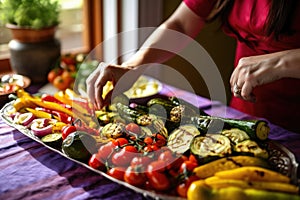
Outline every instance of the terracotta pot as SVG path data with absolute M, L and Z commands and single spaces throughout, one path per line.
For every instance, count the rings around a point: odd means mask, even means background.
M 7 24 L 6 27 L 12 31 L 13 40 L 9 41 L 10 56 L 10 63 L 13 71 L 19 74 L 27 76 L 31 79 L 33 83 L 47 82 L 47 74 L 55 64 L 59 62 L 61 47 L 60 42 L 55 36 L 56 27 L 51 27 L 43 29 L 33 29 L 21 27 L 16 26 L 11 24 Z
M 21 27 L 11 24 L 7 24 L 6 27 L 10 29 L 12 33 L 12 37 L 20 42 L 33 43 L 37 42 L 41 42 L 53 39 L 55 35 L 55 32 L 57 27 L 55 26 L 45 28 L 41 29 L 33 29 L 25 27 Z

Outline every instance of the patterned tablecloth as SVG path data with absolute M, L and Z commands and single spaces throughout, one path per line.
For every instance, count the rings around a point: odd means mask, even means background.
M 54 199 L 56 200 L 71 199 L 151 199 L 143 195 L 116 183 L 56 153 L 27 137 L 17 130 L 9 126 L 0 119 L 0 199 L 6 200 L 15 199 L 31 200 L 38 199 Z M 242 119 L 252 118 L 250 116 L 228 107 L 218 102 L 213 102 L 207 99 L 179 89 L 168 86 L 164 86 L 162 94 L 171 95 L 175 95 L 188 101 L 201 108 L 209 114 Z M 277 141 L 287 147 L 296 156 L 298 163 L 300 160 L 300 134 L 290 132 L 274 125 L 270 124 L 271 130 L 270 139 Z

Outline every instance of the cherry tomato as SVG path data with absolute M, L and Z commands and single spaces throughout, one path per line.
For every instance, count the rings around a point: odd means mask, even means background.
M 184 161 L 188 160 L 188 157 L 184 156 L 186 155 L 182 155 L 180 156 L 175 158 L 174 162 L 171 164 L 171 168 L 176 171 L 177 170 L 179 170 L 181 166 Z
M 88 165 L 93 168 L 96 169 L 103 170 L 105 169 L 105 165 L 104 164 L 100 159 L 98 156 L 98 154 L 92 154 L 92 155 L 89 160 Z
M 148 136 L 144 138 L 144 143 L 150 145 L 153 143 L 153 139 L 150 137 Z
M 116 147 L 121 147 L 126 144 L 128 144 L 128 140 L 125 138 L 118 138 L 114 140 L 113 143 Z
M 178 195 L 182 197 L 187 197 L 187 191 L 192 182 L 199 180 L 199 178 L 195 175 L 191 175 L 193 176 L 188 177 L 181 183 L 177 185 L 176 190 Z
M 191 154 L 190 153 L 189 159 L 190 161 L 198 164 L 198 161 L 195 155 Z
M 156 134 L 154 134 L 153 137 L 154 137 L 153 142 L 155 144 L 159 147 L 165 146 L 166 144 L 166 138 L 160 134 L 158 133 Z
M 150 157 L 146 156 L 135 156 L 131 161 L 130 165 L 135 167 L 136 166 L 143 167 L 141 168 L 146 169 L 146 167 L 147 167 L 150 162 L 151 164 L 152 159 Z
M 49 82 L 52 83 L 53 83 L 54 79 L 58 76 L 62 74 L 63 70 L 60 68 L 56 68 L 52 69 L 48 74 L 48 78 L 47 76 Z
M 164 151 L 158 155 L 158 160 L 164 161 L 166 164 L 168 169 L 170 169 L 172 166 L 172 164 L 176 159 L 172 152 L 170 151 L 172 150 L 166 150 Z
M 165 162 L 160 160 L 158 160 L 151 162 L 147 167 L 147 173 L 151 174 L 151 173 L 156 171 L 159 172 L 164 172 L 166 168 L 166 164 Z
M 68 84 L 69 86 L 73 80 L 74 82 L 74 78 L 73 78 L 71 73 L 67 70 L 64 70 L 62 74 L 61 73 L 62 79 L 64 79 Z
M 130 145 L 129 145 L 127 146 L 126 146 L 119 151 L 113 154 L 112 159 L 112 164 L 116 165 L 117 166 L 129 166 L 132 159 L 134 157 L 137 155 L 137 150 L 134 146 Z
M 187 160 L 183 162 L 180 167 L 180 172 L 192 172 L 194 168 L 195 168 L 199 165 L 198 164 L 189 160 Z
M 127 131 L 137 134 L 139 134 L 141 130 L 140 131 L 140 127 L 136 124 L 134 123 L 130 123 L 126 125 L 125 128 Z
M 75 126 L 71 125 L 67 125 L 63 127 L 62 130 L 62 139 L 65 139 L 69 134 L 74 132 L 78 130 L 77 129 Z
M 55 87 L 60 90 L 64 90 L 68 88 L 69 87 L 69 83 L 65 80 L 63 79 L 61 75 L 57 76 L 53 81 L 53 83 L 54 87 Z
M 170 188 L 171 183 L 167 176 L 163 173 L 162 172 L 152 171 L 151 173 L 147 173 L 147 176 L 149 183 L 150 184 L 152 188 L 158 191 L 164 191 Z
M 123 167 L 114 167 L 110 169 L 107 171 L 108 176 L 109 175 L 112 176 L 112 177 L 122 181 L 124 180 L 124 176 L 125 172 L 126 169 Z
M 141 186 L 145 184 L 147 180 L 147 178 L 145 174 L 146 173 L 138 172 L 138 167 L 134 167 L 130 166 L 126 169 L 124 176 L 124 180 L 128 183 L 135 186 Z
M 67 54 L 63 56 L 62 55 L 61 62 L 63 65 L 74 65 L 76 64 L 76 60 L 74 55 L 72 54 Z
M 114 150 L 115 146 L 114 144 L 113 146 L 113 142 L 109 142 L 101 146 L 100 147 L 97 153 L 100 160 L 104 162 L 107 161 L 107 160 Z

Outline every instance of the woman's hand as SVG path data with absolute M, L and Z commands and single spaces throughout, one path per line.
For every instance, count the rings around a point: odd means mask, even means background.
M 300 78 L 300 49 L 290 50 L 284 51 L 268 54 L 256 56 L 246 57 L 240 59 L 238 64 L 231 76 L 230 82 L 232 90 L 234 96 L 239 97 L 245 100 L 254 102 L 256 101 L 255 97 L 253 93 L 253 89 L 258 86 L 273 82 L 282 78 Z
M 93 72 L 94 73 L 90 74 L 86 81 L 87 87 L 87 92 L 88 96 L 90 99 L 90 101 L 94 103 L 96 108 L 100 109 L 104 106 L 109 104 L 111 100 L 112 94 L 113 91 L 111 91 L 106 95 L 104 100 L 102 96 L 103 92 L 103 88 L 109 80 L 110 81 L 111 81 L 114 87 L 121 77 L 131 69 L 130 67 L 124 67 L 126 66 L 107 64 L 102 62 L 98 66 Z M 126 81 L 122 81 L 122 87 L 118 87 L 118 89 L 114 88 L 114 92 L 115 91 L 120 94 L 121 93 L 129 89 L 133 83 L 135 81 L 131 79 L 131 80 Z

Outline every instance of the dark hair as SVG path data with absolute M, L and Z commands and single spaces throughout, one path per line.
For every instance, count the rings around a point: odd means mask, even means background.
M 271 0 L 270 3 L 270 11 L 268 14 L 264 29 L 266 36 L 274 36 L 278 41 L 279 36 L 283 34 L 287 34 L 288 35 L 293 33 L 293 31 L 291 25 L 293 17 L 295 13 L 295 9 L 294 9 L 297 5 L 298 0 Z M 233 6 L 235 0 L 228 0 L 227 4 L 224 7 L 216 17 L 220 17 L 223 26 L 224 25 L 225 25 L 229 28 L 241 39 L 237 32 L 233 30 L 233 28 L 229 26 L 228 20 L 228 16 Z

